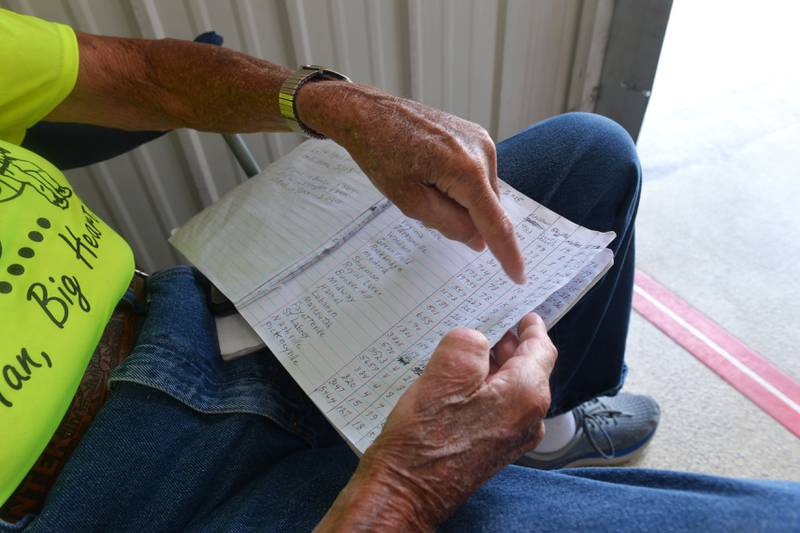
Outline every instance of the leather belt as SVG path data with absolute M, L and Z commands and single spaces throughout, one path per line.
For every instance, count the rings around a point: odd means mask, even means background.
M 78 389 L 64 417 L 47 446 L 16 490 L 0 509 L 0 518 L 13 524 L 26 516 L 40 511 L 49 491 L 59 474 L 109 395 L 108 381 L 113 370 L 122 363 L 132 350 L 139 322 L 142 317 L 141 312 L 124 299 L 117 306 L 88 365 Z M 146 302 L 146 274 L 137 270 L 130 286 L 138 302 Z

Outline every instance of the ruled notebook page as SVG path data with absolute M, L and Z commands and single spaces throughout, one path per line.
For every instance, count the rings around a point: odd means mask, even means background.
M 304 143 L 257 175 L 226 194 L 210 208 L 199 213 L 173 235 L 169 240 L 187 259 L 195 265 L 234 303 L 241 302 L 271 280 L 310 260 L 347 227 L 384 198 L 355 164 L 345 150 L 331 141 L 310 141 Z
M 514 226 L 524 255 L 528 280 L 522 287 L 511 282 L 489 251 L 478 253 L 403 215 L 394 205 L 387 208 L 330 252 L 316 257 L 307 267 L 267 292 L 257 292 L 266 277 L 253 270 L 237 270 L 235 257 L 240 254 L 271 265 L 269 256 L 276 248 L 269 242 L 249 246 L 253 223 L 242 227 L 216 227 L 218 233 L 241 232 L 243 238 L 230 241 L 224 253 L 196 240 L 197 230 L 180 240 L 181 245 L 196 250 L 194 263 L 201 271 L 223 277 L 220 289 L 230 297 L 228 286 L 245 287 L 235 300 L 240 313 L 329 420 L 356 450 L 362 453 L 376 437 L 399 396 L 419 377 L 439 340 L 454 327 L 465 326 L 481 330 L 493 344 L 526 313 L 537 308 L 550 326 L 559 319 L 611 264 L 612 253 L 605 248 L 615 234 L 595 232 L 572 223 L 501 182 L 501 200 Z M 223 216 L 213 213 L 205 215 L 217 225 L 237 220 L 227 205 Z M 374 201 L 374 196 L 350 210 L 349 216 L 357 217 Z M 258 206 L 267 212 L 278 198 L 256 197 Z M 291 261 L 310 256 L 299 249 Z
M 421 374 L 434 348 L 447 332 L 458 326 L 474 327 L 485 334 L 492 345 L 525 314 L 554 297 L 549 306 L 569 308 L 579 295 L 582 286 L 596 280 L 596 275 L 610 264 L 610 253 L 605 248 L 615 235 L 594 232 L 570 222 L 502 184 L 502 200 L 516 226 L 516 232 L 525 257 L 528 282 L 521 287 L 510 281 L 490 252 L 477 253 L 408 218 L 392 206 L 335 253 L 274 292 L 240 308 L 240 312 L 314 402 L 358 452 L 363 452 L 373 441 L 398 398 Z M 557 292 L 573 280 L 577 281 L 571 291 Z M 584 279 L 575 277 L 586 270 Z M 592 270 L 593 259 L 600 262 Z

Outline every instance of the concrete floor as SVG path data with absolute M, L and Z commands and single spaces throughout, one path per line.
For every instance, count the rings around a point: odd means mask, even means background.
M 736 477 L 800 480 L 800 440 L 677 345 L 639 315 L 634 315 L 629 341 L 628 362 L 630 370 L 625 390 L 650 394 L 658 400 L 662 409 L 661 424 L 646 454 L 636 462 L 636 466 L 700 472 Z
M 800 49 L 800 39 L 792 23 L 800 14 L 800 5 L 774 1 L 759 3 L 675 0 L 651 101 L 638 144 L 645 180 L 637 228 L 638 266 L 710 317 L 795 379 L 800 379 L 800 280 L 800 105 L 800 80 L 793 53 Z M 650 393 L 661 402 L 663 422 L 648 453 L 638 462 L 639 466 L 688 470 L 736 476 L 800 480 L 800 440 L 638 315 L 633 318 L 628 359 L 631 370 L 627 390 Z

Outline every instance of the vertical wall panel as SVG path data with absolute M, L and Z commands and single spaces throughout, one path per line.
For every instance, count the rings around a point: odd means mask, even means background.
M 614 0 L 600 0 L 596 2 L 584 2 L 580 13 L 580 26 L 577 30 L 577 36 L 573 58 L 573 64 L 570 82 L 570 87 L 567 103 L 567 110 L 574 111 L 593 111 L 598 97 L 603 61 L 608 40 L 614 7 Z
M 482 124 L 499 140 L 530 123 L 572 109 L 592 110 L 615 0 L 105 0 L 0 0 L 1 7 L 68 23 L 82 31 L 129 37 L 192 39 L 201 32 L 213 29 L 224 36 L 227 47 L 292 67 L 308 62 L 330 65 L 347 73 L 356 81 L 374 84 L 392 93 L 412 97 Z M 171 229 L 242 181 L 245 177 L 219 135 L 179 130 L 110 161 L 67 173 L 79 194 L 130 241 L 140 266 L 151 271 L 175 263 L 177 256 L 165 240 Z M 289 151 L 303 139 L 293 134 L 249 134 L 245 138 L 262 167 Z

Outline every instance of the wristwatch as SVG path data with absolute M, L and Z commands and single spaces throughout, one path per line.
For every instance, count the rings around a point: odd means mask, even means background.
M 284 81 L 279 91 L 279 108 L 281 114 L 292 131 L 314 138 L 325 139 L 326 136 L 308 127 L 297 117 L 297 109 L 296 94 L 303 85 L 311 81 L 320 80 L 336 80 L 349 82 L 351 81 L 347 76 L 322 66 L 316 65 L 303 65 Z

